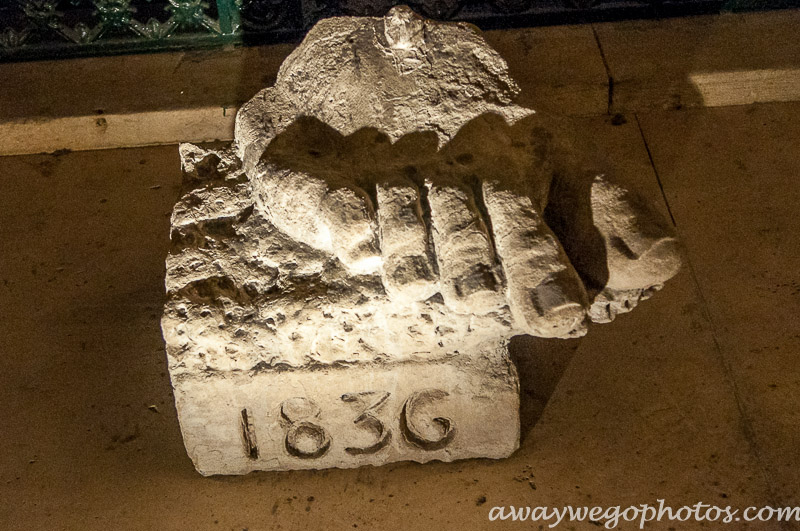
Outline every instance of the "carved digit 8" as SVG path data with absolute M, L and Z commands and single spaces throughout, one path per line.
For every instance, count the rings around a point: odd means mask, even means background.
M 317 418 L 320 413 L 319 407 L 311 400 L 301 397 L 286 399 L 281 405 L 281 414 L 284 419 L 291 423 L 287 431 L 285 439 L 285 447 L 289 454 L 302 459 L 318 458 L 324 455 L 330 447 L 331 438 L 324 428 L 307 420 Z
M 425 450 L 435 450 L 443 448 L 451 441 L 455 433 L 455 428 L 450 418 L 440 417 L 434 417 L 429 422 L 438 426 L 438 431 L 442 434 L 437 438 L 427 437 L 423 432 L 421 424 L 424 420 L 421 416 L 419 409 L 436 400 L 449 396 L 448 392 L 438 389 L 425 389 L 414 392 L 406 401 L 401 412 L 401 426 L 406 439 L 411 443 Z M 425 431 L 433 431 L 429 429 Z

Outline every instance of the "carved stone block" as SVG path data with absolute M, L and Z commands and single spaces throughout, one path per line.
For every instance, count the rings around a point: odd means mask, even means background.
M 234 145 L 224 150 L 205 150 L 187 143 L 180 147 L 186 186 L 172 216 L 172 248 L 167 260 L 167 300 L 162 325 L 181 427 L 188 452 L 201 474 L 219 474 L 302 468 L 349 467 L 395 461 L 507 456 L 518 446 L 518 379 L 505 347 L 517 333 L 562 339 L 586 334 L 589 322 L 607 322 L 656 292 L 680 265 L 672 229 L 632 193 L 614 184 L 612 172 L 587 152 L 559 121 L 514 104 L 517 90 L 504 62 L 470 25 L 427 22 L 401 6 L 382 18 L 343 17 L 320 21 L 284 63 L 275 82 L 239 110 Z
M 426 462 L 432 460 L 448 461 L 476 457 L 503 458 L 517 449 L 519 437 L 518 408 L 518 384 L 515 370 L 502 347 L 469 356 L 456 356 L 423 362 L 358 364 L 352 366 L 316 367 L 312 366 L 294 370 L 267 370 L 210 375 L 202 379 L 188 377 L 175 381 L 175 394 L 187 451 L 201 474 L 241 474 L 254 470 L 278 470 L 377 465 L 403 460 Z

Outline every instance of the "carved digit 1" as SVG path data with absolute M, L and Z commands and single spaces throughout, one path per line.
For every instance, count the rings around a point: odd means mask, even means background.
M 409 442 L 425 450 L 436 450 L 445 447 L 452 439 L 455 433 L 455 427 L 450 419 L 442 417 L 436 417 L 426 422 L 421 415 L 421 409 L 431 403 L 442 398 L 449 396 L 447 392 L 439 389 L 424 389 L 414 392 L 406 401 L 401 412 L 401 427 L 405 437 Z M 431 425 L 437 425 L 436 431 L 440 433 L 440 437 L 434 438 L 427 437 L 424 432 L 432 432 Z M 427 424 L 427 429 L 423 431 L 423 426 Z
M 328 450 L 332 440 L 324 428 L 305 419 L 313 419 L 319 416 L 320 410 L 316 403 L 311 400 L 301 397 L 286 399 L 281 405 L 281 416 L 291 424 L 285 436 L 285 446 L 288 453 L 296 457 L 305 459 L 322 457 Z
M 359 455 L 372 454 L 377 452 L 384 448 L 390 442 L 392 435 L 391 429 L 386 429 L 383 423 L 375 415 L 382 407 L 390 395 L 390 392 L 385 392 L 367 391 L 358 393 L 348 393 L 341 396 L 341 399 L 346 402 L 356 402 L 362 408 L 362 413 L 354 420 L 354 424 L 374 433 L 377 440 L 374 444 L 364 447 L 346 447 L 345 451 L 352 455 Z M 367 407 L 366 399 L 374 395 L 380 396 Z
M 259 451 L 258 447 L 253 422 L 246 408 L 241 410 L 240 424 L 245 453 L 249 459 L 258 459 L 259 455 Z

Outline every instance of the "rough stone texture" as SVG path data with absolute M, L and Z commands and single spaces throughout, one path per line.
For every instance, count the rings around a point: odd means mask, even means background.
M 406 8 L 395 8 L 384 18 L 337 18 L 320 21 L 282 66 L 275 85 L 256 95 L 237 115 L 236 140 L 230 150 L 208 151 L 185 143 L 181 148 L 186 189 L 172 216 L 172 250 L 166 263 L 168 300 L 162 323 L 184 440 L 197 469 L 203 474 L 244 473 L 250 470 L 361 466 L 395 461 L 507 456 L 518 446 L 518 378 L 505 349 L 511 336 L 573 337 L 585 334 L 588 321 L 607 322 L 659 289 L 680 267 L 670 227 L 631 193 L 611 183 L 608 170 L 555 120 L 513 104 L 518 91 L 502 60 L 470 25 L 426 22 Z

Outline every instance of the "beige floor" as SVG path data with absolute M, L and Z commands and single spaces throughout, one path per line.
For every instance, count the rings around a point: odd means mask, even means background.
M 615 126 L 605 117 L 580 119 L 583 127 L 619 162 L 621 179 L 634 183 L 655 201 L 663 201 L 648 149 L 687 252 L 687 265 L 655 298 L 613 323 L 594 327 L 586 338 L 569 342 L 520 340 L 516 345 L 524 390 L 524 439 L 521 449 L 507 460 L 288 473 L 258 473 L 243 477 L 202 479 L 193 469 L 183 448 L 171 395 L 159 325 L 170 210 L 177 196 L 180 176 L 176 146 L 0 158 L 0 356 L 0 529 L 144 530 L 379 529 L 460 529 L 540 528 L 538 524 L 488 522 L 489 508 L 498 505 L 560 506 L 569 504 L 636 505 L 664 498 L 672 507 L 700 502 L 744 508 L 750 505 L 800 505 L 800 381 L 797 359 L 800 348 L 800 217 L 800 103 L 780 103 L 711 109 L 677 110 L 625 116 L 627 123 Z M 663 522 L 647 529 L 800 529 L 800 524 L 707 525 Z M 599 529 L 595 524 L 562 524 L 555 529 Z

